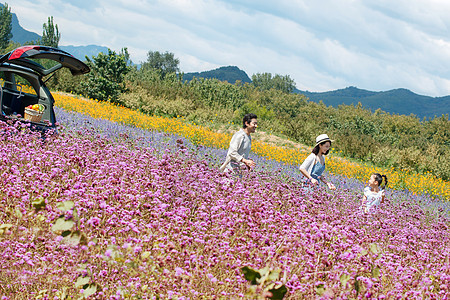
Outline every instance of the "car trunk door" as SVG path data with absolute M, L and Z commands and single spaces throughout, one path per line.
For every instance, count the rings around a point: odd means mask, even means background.
M 72 75 L 81 75 L 90 72 L 89 67 L 84 63 L 70 54 L 60 49 L 50 47 L 37 45 L 33 45 L 29 46 L 22 46 L 0 57 L 0 63 L 7 63 L 24 66 L 29 68 L 40 74 L 42 76 L 46 76 L 63 67 L 67 68 L 71 71 Z M 44 67 L 40 62 L 36 62 L 35 59 L 39 59 L 41 61 L 49 60 L 54 62 L 51 67 Z

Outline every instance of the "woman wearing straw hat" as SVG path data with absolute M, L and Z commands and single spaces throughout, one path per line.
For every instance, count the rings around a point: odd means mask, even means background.
M 316 137 L 316 144 L 311 153 L 300 166 L 300 171 L 307 179 L 307 183 L 317 186 L 321 181 L 327 185 L 332 190 L 336 189 L 332 183 L 326 181 L 322 174 L 325 169 L 325 160 L 324 155 L 327 155 L 331 146 L 332 141 L 327 134 L 322 134 Z

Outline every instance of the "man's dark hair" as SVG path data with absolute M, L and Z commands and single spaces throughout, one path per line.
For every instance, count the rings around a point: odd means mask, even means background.
M 243 128 L 245 129 L 247 127 L 246 123 L 250 123 L 252 119 L 257 119 L 257 116 L 255 114 L 249 113 L 250 114 L 246 114 L 243 119 Z

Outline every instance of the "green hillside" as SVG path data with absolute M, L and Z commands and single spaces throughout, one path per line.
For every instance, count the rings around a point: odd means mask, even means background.
M 359 101 L 363 107 L 374 111 L 378 109 L 394 114 L 408 115 L 413 114 L 422 119 L 425 117 L 430 118 L 439 117 L 450 112 L 450 96 L 440 97 L 431 97 L 416 94 L 407 89 L 395 89 L 387 91 L 379 92 L 368 91 L 354 87 L 349 87 L 333 91 L 323 92 L 318 92 L 298 91 L 298 93 L 305 95 L 312 101 L 316 102 L 323 101 L 323 103 L 329 106 L 337 107 L 342 104 L 351 105 L 357 105 Z
M 296 90 L 296 92 L 304 95 L 312 101 L 317 103 L 321 101 L 328 106 L 332 106 L 336 108 L 340 105 L 344 104 L 349 105 L 356 105 L 360 102 L 364 108 L 370 109 L 373 112 L 378 109 L 392 114 L 409 115 L 413 114 L 421 119 L 439 117 L 450 112 L 450 96 L 438 97 L 433 97 L 416 94 L 409 90 L 402 88 L 379 92 L 370 91 L 353 87 L 324 92 L 313 92 Z M 248 75 L 237 67 L 230 66 L 218 68 L 214 70 L 194 73 L 188 73 L 184 74 L 183 79 L 189 81 L 195 78 L 217 79 L 221 81 L 226 81 L 230 83 L 234 83 L 238 80 L 250 83 L 251 81 Z
M 96 56 L 101 52 L 104 53 L 108 53 L 108 49 L 107 47 L 95 45 L 79 46 L 67 45 L 69 46 L 59 46 L 60 49 L 65 51 L 71 54 L 75 57 L 83 61 L 85 61 L 87 56 L 90 58 Z
M 194 77 L 198 78 L 213 79 L 217 79 L 221 81 L 226 81 L 233 84 L 238 80 L 244 83 L 248 83 L 252 82 L 247 73 L 235 66 L 224 66 L 226 67 L 221 67 L 213 70 L 201 72 L 187 73 L 183 74 L 183 80 L 191 81 Z

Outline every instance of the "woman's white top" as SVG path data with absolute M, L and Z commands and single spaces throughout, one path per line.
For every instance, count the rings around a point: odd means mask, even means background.
M 300 169 L 303 169 L 307 171 L 310 176 L 312 171 L 314 165 L 315 165 L 317 157 L 318 156 L 313 153 L 311 153 L 303 162 L 300 166 Z M 325 163 L 325 158 L 323 156 L 324 161 L 324 165 Z

